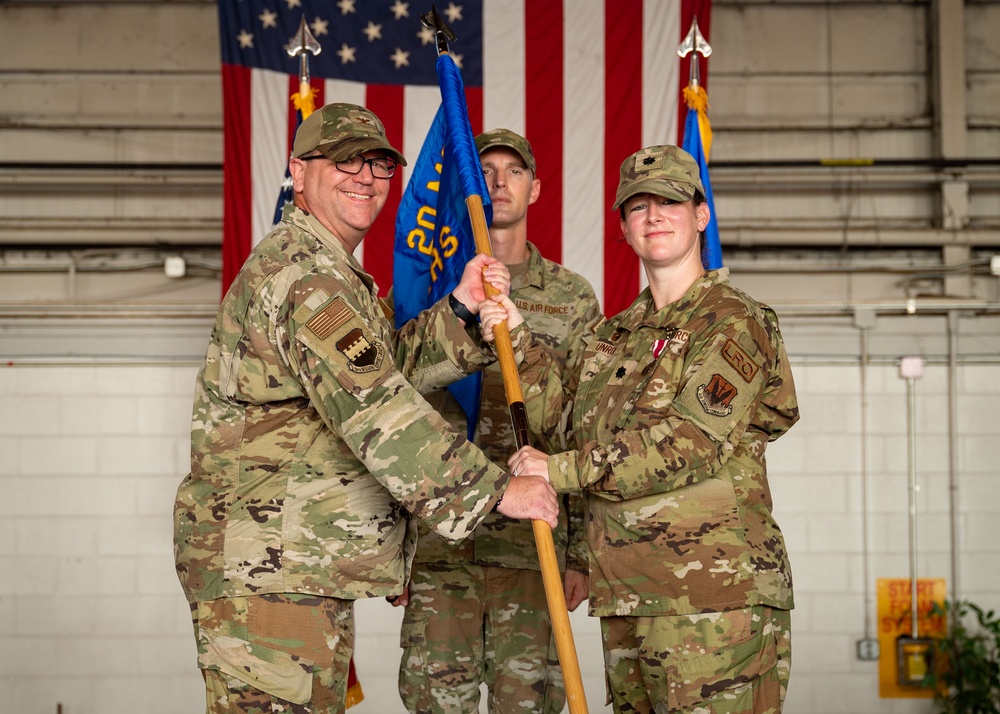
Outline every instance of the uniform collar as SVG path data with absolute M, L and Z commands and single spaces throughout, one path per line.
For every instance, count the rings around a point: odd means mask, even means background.
M 694 282 L 681 298 L 658 311 L 655 310 L 650 288 L 644 289 L 629 308 L 622 313 L 618 322 L 621 327 L 633 332 L 641 327 L 652 327 L 656 328 L 671 326 L 684 322 L 686 317 L 695 311 L 716 285 L 728 282 L 729 272 L 727 267 L 716 270 L 708 271 Z
M 281 220 L 290 224 L 310 234 L 330 252 L 334 254 L 336 262 L 342 263 L 357 275 L 373 295 L 377 294 L 378 289 L 372 276 L 365 271 L 363 267 L 353 254 L 348 252 L 339 238 L 310 213 L 300 208 L 291 202 L 287 202 L 283 209 Z
M 526 242 L 526 246 L 528 253 L 527 265 L 526 269 L 512 276 L 511 285 L 511 290 L 517 290 L 529 286 L 544 290 L 545 276 L 543 259 L 537 248 L 531 242 Z

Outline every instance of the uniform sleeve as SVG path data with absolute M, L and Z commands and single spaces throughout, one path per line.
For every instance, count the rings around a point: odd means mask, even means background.
M 571 323 L 572 329 L 565 369 L 567 375 L 577 375 L 580 369 L 585 346 L 589 337 L 603 320 L 603 315 L 595 295 L 588 284 L 582 297 L 576 304 L 576 309 Z M 585 499 L 582 493 L 574 492 L 566 495 L 565 508 L 567 515 L 567 542 L 566 567 L 586 574 L 589 570 L 589 550 L 587 542 L 585 511 Z M 561 410 L 557 431 L 560 444 L 560 451 L 564 450 L 570 442 L 570 420 L 571 408 Z
M 585 349 L 595 331 L 605 320 L 596 297 L 588 283 L 586 285 L 586 292 L 575 305 L 575 312 L 572 322 L 572 329 L 565 367 L 566 375 L 577 375 L 582 365 L 582 361 Z M 569 429 L 569 424 L 564 422 L 563 426 L 566 434 L 568 445 Z M 574 391 L 569 394 L 576 395 Z
M 370 325 L 349 289 L 326 286 L 323 291 L 313 287 L 300 293 L 309 297 L 292 307 L 286 323 L 290 345 L 288 356 L 310 400 L 324 422 L 347 445 L 366 469 L 408 510 L 448 540 L 459 540 L 467 536 L 490 510 L 509 477 L 460 434 L 454 433 L 396 368 L 389 345 L 384 344 L 383 337 L 389 334 L 388 325 L 379 330 Z
M 792 373 L 783 341 L 778 328 L 778 320 L 776 314 L 769 308 L 764 309 L 765 326 L 778 346 L 775 367 L 766 387 L 761 403 L 761 410 L 755 422 L 767 435 L 769 440 L 775 440 L 793 426 L 799 420 L 799 411 Z
M 562 452 L 571 441 L 573 402 L 579 385 L 582 357 L 597 328 L 605 319 L 599 312 L 579 332 L 573 341 L 578 346 L 565 362 L 559 359 L 550 351 L 543 348 L 539 354 L 529 353 L 519 371 L 529 425 L 537 441 L 536 447 L 549 453 Z
M 397 368 L 421 394 L 429 394 L 480 370 L 496 361 L 495 343 L 485 343 L 478 324 L 463 326 L 447 303 L 447 298 L 443 298 L 398 329 L 395 336 Z M 511 343 L 516 364 L 520 365 L 525 360 L 525 350 L 532 346 L 530 331 L 525 323 L 510 331 Z
M 598 496 L 618 500 L 673 490 L 712 476 L 730 457 L 761 406 L 776 363 L 777 350 L 763 327 L 754 320 L 735 320 L 715 331 L 691 356 L 675 398 L 661 421 L 646 428 L 621 430 L 609 444 L 588 443 L 579 450 L 553 455 L 549 460 L 550 479 L 558 492 L 582 487 Z
M 564 496 L 563 507 L 567 516 L 567 537 L 566 568 L 587 574 L 589 570 L 589 549 L 587 543 L 585 511 L 585 499 L 581 493 L 569 493 Z
M 478 325 L 463 326 L 444 298 L 397 329 L 395 336 L 395 362 L 400 372 L 420 393 L 425 394 L 444 387 L 479 370 L 496 360 L 493 351 L 482 339 Z

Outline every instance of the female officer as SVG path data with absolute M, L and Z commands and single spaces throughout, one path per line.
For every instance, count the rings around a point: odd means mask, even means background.
M 799 418 L 793 381 L 774 312 L 727 283 L 727 271 L 704 271 L 699 237 L 710 217 L 695 160 L 676 146 L 651 146 L 631 156 L 622 163 L 614 208 L 620 208 L 623 237 L 641 259 L 649 285 L 629 308 L 599 326 L 589 343 L 579 374 L 559 375 L 559 365 L 538 364 L 536 374 L 521 373 L 530 418 L 543 420 L 554 434 L 561 414 L 570 414 L 573 450 L 550 455 L 526 446 L 508 461 L 514 475 L 546 475 L 558 492 L 583 489 L 587 498 L 590 559 L 590 615 L 600 616 L 609 696 L 616 712 L 780 712 L 790 670 L 790 611 L 793 605 L 791 574 L 782 535 L 773 518 L 764 457 L 766 444 L 784 433 Z

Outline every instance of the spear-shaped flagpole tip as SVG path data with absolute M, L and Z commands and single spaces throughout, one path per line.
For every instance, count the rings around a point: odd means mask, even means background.
M 697 18 L 693 18 L 692 24 L 685 38 L 682 42 L 677 51 L 679 56 L 684 57 L 694 51 L 707 58 L 712 54 L 712 48 L 701 33 L 698 27 Z
M 697 18 L 694 17 L 689 31 L 677 50 L 678 55 L 683 58 L 692 53 L 696 56 L 692 57 L 689 75 L 689 85 L 695 87 L 700 84 L 700 75 L 698 53 L 707 59 L 712 54 L 712 48 L 701 33 L 698 27 Z
M 423 26 L 434 30 L 439 54 L 445 54 L 449 52 L 448 42 L 454 42 L 457 38 L 451 28 L 447 25 L 442 17 L 437 13 L 435 5 L 433 3 L 431 11 L 420 16 Z
M 289 41 L 285 48 L 287 53 L 290 57 L 300 56 L 300 65 L 299 80 L 301 85 L 309 83 L 309 75 L 308 58 L 310 54 L 314 56 L 321 53 L 321 46 L 311 32 L 303 14 L 300 21 L 300 26 L 296 33 Z

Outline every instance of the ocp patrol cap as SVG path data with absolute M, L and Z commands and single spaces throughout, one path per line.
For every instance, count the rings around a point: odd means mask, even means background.
M 612 209 L 617 210 L 626 200 L 635 195 L 647 193 L 683 202 L 691 200 L 697 191 L 704 194 L 698 164 L 691 155 L 679 147 L 670 145 L 658 145 L 645 148 L 626 158 L 620 168 L 620 179 Z
M 316 149 L 332 161 L 345 161 L 370 150 L 382 150 L 401 165 L 406 165 L 405 157 L 388 142 L 383 124 L 373 112 L 358 105 L 346 103 L 330 103 L 312 112 L 301 124 L 295 134 L 292 156 L 300 158 Z
M 519 155 L 527 168 L 534 174 L 536 170 L 536 165 L 531 146 L 527 139 L 508 129 L 502 128 L 497 128 L 478 135 L 475 139 L 477 150 L 480 155 L 487 150 L 496 147 L 503 147 L 511 149 Z

